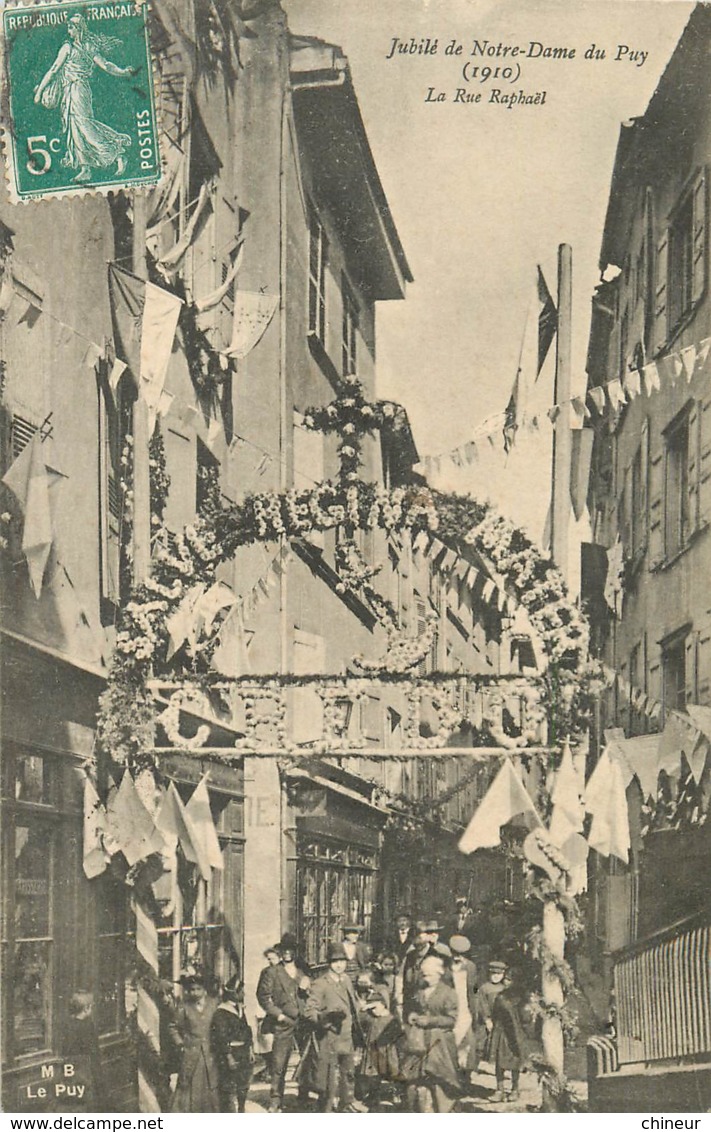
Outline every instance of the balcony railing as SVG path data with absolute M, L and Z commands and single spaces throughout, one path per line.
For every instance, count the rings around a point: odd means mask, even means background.
M 546 719 L 540 695 L 541 684 L 526 678 L 449 675 L 399 679 L 355 676 L 252 677 L 214 686 L 212 695 L 195 689 L 187 691 L 160 680 L 152 686 L 159 700 L 170 705 L 160 720 L 169 745 L 208 750 L 215 742 L 216 729 L 224 729 L 218 746 L 225 748 L 224 728 L 235 736 L 229 743 L 246 752 L 283 754 L 290 752 L 382 755 L 420 753 L 485 746 L 515 750 L 537 748 L 547 744 Z M 223 705 L 218 711 L 215 696 L 220 696 Z
M 620 1065 L 629 1064 L 687 1060 L 691 1062 L 711 1053 L 711 915 L 707 913 L 683 922 L 645 941 L 632 945 L 617 954 L 614 969 L 614 986 L 617 1016 L 617 1040 Z

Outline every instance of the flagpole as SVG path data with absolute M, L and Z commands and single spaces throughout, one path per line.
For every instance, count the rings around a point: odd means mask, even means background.
M 150 558 L 150 520 L 149 427 L 148 406 L 139 388 L 133 407 L 133 581 L 136 586 L 144 584 L 149 574 Z M 132 263 L 134 275 L 146 281 L 148 275 L 146 253 L 147 200 L 145 195 L 135 192 L 133 196 L 133 228 Z M 137 379 L 140 384 L 142 375 L 138 374 Z
M 552 445 L 551 516 L 551 552 L 553 560 L 560 570 L 567 584 L 570 579 L 569 546 L 570 496 L 570 483 L 572 448 L 572 438 L 570 426 L 571 366 L 572 276 L 572 250 L 569 244 L 560 244 L 558 250 L 558 317 L 556 341 L 556 357 L 553 404 L 562 408 L 554 425 Z

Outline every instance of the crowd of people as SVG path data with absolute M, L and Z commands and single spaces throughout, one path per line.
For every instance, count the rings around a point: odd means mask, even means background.
M 438 919 L 412 921 L 404 914 L 398 917 L 389 947 L 375 957 L 364 942 L 362 925 L 346 923 L 341 938 L 329 942 L 326 968 L 315 973 L 298 953 L 296 938 L 288 935 L 267 950 L 256 993 L 260 1017 L 254 1034 L 244 1013 L 243 985 L 236 977 L 224 986 L 219 1004 L 209 997 L 198 971 L 184 972 L 181 1004 L 171 1013 L 167 1034 L 170 1063 L 169 1106 L 175 1112 L 243 1112 L 257 1060 L 269 1083 L 268 1112 L 282 1112 L 287 1076 L 291 1068 L 298 1089 L 295 1110 L 366 1112 L 385 1103 L 409 1112 L 450 1112 L 465 1093 L 481 1060 L 494 1064 L 497 1088 L 491 1100 L 516 1100 L 527 1044 L 524 1025 L 525 997 L 518 972 L 498 958 L 473 960 L 465 906 L 459 906 L 455 923 L 443 926 Z

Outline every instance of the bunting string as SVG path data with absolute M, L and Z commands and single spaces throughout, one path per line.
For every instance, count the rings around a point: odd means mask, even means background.
M 673 383 L 683 379 L 690 384 L 694 377 L 700 374 L 711 352 L 711 336 L 693 345 L 630 370 L 622 378 L 616 377 L 600 385 L 589 387 L 584 396 L 575 396 L 556 403 L 523 422 L 522 427 L 530 432 L 540 431 L 545 417 L 554 427 L 564 410 L 569 410 L 572 428 L 582 428 L 586 420 L 603 417 L 607 413 L 616 414 L 626 405 L 640 396 L 650 397 L 662 388 L 662 382 Z M 495 446 L 495 436 L 501 436 L 503 447 L 503 430 L 507 415 L 505 410 L 488 417 L 475 428 L 470 438 L 453 449 L 424 457 L 421 463 L 426 475 L 439 472 L 446 460 L 456 467 L 471 466 L 479 457 L 479 442 L 484 438 L 491 447 Z

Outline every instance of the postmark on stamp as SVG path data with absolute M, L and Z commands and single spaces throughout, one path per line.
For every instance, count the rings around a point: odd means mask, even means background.
M 3 126 L 10 192 L 17 201 L 90 190 L 97 191 L 156 184 L 161 172 L 146 5 L 122 0 L 90 0 L 84 3 L 61 2 L 8 7 L 2 14 L 6 66 L 7 90 Z

